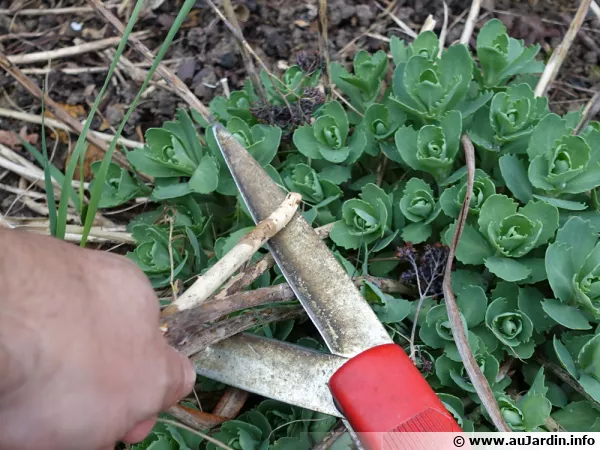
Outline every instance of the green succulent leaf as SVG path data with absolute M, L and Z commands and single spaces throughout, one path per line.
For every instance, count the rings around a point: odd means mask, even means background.
M 593 377 L 596 381 L 600 381 L 600 335 L 596 335 L 584 345 L 577 356 L 577 361 L 579 365 L 585 373 Z
M 470 225 L 466 224 L 463 230 L 462 235 L 456 250 L 456 258 L 461 262 L 465 264 L 472 264 L 477 265 L 484 264 L 485 259 L 494 255 L 494 251 L 485 236 L 480 233 Z M 456 221 L 447 230 L 444 234 L 443 242 L 447 245 L 452 241 L 456 226 Z
M 517 199 L 524 203 L 531 201 L 533 197 L 533 187 L 528 177 L 527 172 L 523 163 L 516 155 L 510 154 L 506 154 L 499 158 L 499 165 L 502 176 L 508 188 Z
M 519 406 L 523 414 L 525 430 L 534 430 L 538 427 L 545 425 L 546 421 L 549 417 L 552 410 L 552 405 L 548 399 L 544 395 L 538 394 L 523 397 L 519 403 Z
M 215 191 L 218 185 L 218 166 L 215 158 L 209 155 L 206 155 L 201 158 L 199 163 L 191 177 L 188 183 L 191 191 L 201 194 L 208 194 Z
M 598 235 L 589 222 L 577 217 L 571 217 L 557 233 L 555 242 L 548 246 L 545 259 L 549 283 L 556 297 L 563 302 L 574 302 L 596 317 L 600 317 L 600 243 L 598 243 Z
M 285 179 L 285 183 L 290 190 L 300 193 L 303 197 L 304 201 L 319 208 L 327 206 L 333 201 L 339 198 L 342 194 L 341 189 L 331 182 L 321 178 L 314 169 L 307 165 L 299 162 L 293 169 L 291 175 Z
M 514 431 L 525 431 L 526 429 L 525 418 L 523 413 L 512 400 L 509 396 L 501 395 L 497 397 L 498 405 L 503 418 L 509 427 Z
M 535 330 L 538 332 L 544 332 L 555 326 L 555 322 L 546 311 L 543 305 L 544 298 L 541 292 L 537 289 L 533 287 L 524 287 L 518 289 L 518 309 L 524 312 L 531 320 Z
M 150 194 L 151 189 L 144 184 L 138 179 L 131 176 L 129 172 L 123 168 L 119 167 L 117 164 L 111 163 L 108 168 L 105 185 L 99 205 L 100 208 L 112 208 L 123 204 L 137 197 L 146 196 Z M 91 164 L 91 170 L 95 175 L 98 170 L 101 163 L 102 162 L 98 161 Z M 92 191 L 95 181 L 91 182 L 89 190 Z
M 531 269 L 525 265 L 514 259 L 493 256 L 485 259 L 485 266 L 494 274 L 503 280 L 512 282 L 526 279 L 531 273 Z
M 388 65 L 388 58 L 385 52 L 379 51 L 372 55 L 362 49 L 355 56 L 353 63 L 353 74 L 349 73 L 342 65 L 336 62 L 332 63 L 330 67 L 333 81 L 350 99 L 353 106 L 358 109 L 361 113 L 375 100 L 380 89 L 381 83 L 387 71 Z
M 390 44 L 390 48 L 394 62 L 397 65 L 401 63 L 405 63 L 408 59 L 414 55 L 418 55 L 429 60 L 435 60 L 437 57 L 439 49 L 439 40 L 436 34 L 431 31 L 424 31 L 426 32 L 419 33 L 413 42 L 407 45 L 396 36 L 392 36 Z
M 566 328 L 578 330 L 586 330 L 592 328 L 588 321 L 585 317 L 579 310 L 572 306 L 567 305 L 555 299 L 545 299 L 542 305 L 544 312 L 555 321 Z

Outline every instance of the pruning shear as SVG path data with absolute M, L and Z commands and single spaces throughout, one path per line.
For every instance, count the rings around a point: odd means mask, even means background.
M 331 353 L 327 354 L 290 344 L 249 334 L 240 334 L 208 347 L 193 358 L 197 373 L 250 392 L 305 408 L 343 418 L 364 446 L 370 449 L 395 448 L 416 448 L 402 443 L 402 432 L 461 432 L 460 428 L 403 349 L 393 342 L 375 314 L 331 252 L 300 214 L 296 214 L 288 225 L 267 243 L 275 260 L 293 291 L 324 340 Z M 223 126 L 215 125 L 213 130 L 221 152 L 253 220 L 257 223 L 270 215 L 283 201 L 285 193 L 239 142 Z

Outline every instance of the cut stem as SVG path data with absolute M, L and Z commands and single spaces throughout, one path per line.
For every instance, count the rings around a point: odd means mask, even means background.
M 262 221 L 250 232 L 246 235 L 221 259 L 202 276 L 172 304 L 163 311 L 163 315 L 169 315 L 175 312 L 193 307 L 203 302 L 238 269 L 267 241 L 281 230 L 294 216 L 302 197 L 296 193 L 289 193 L 279 208 L 272 213 L 268 218 Z
M 535 96 L 541 97 L 545 95 L 551 84 L 555 79 L 562 64 L 567 55 L 570 48 L 578 32 L 581 27 L 590 6 L 591 0 L 582 0 L 576 13 L 561 43 L 553 53 L 540 78 L 535 90 Z
M 472 2 L 462 35 L 461 34 L 460 42 L 468 47 L 470 39 L 473 33 L 476 23 L 478 19 L 481 5 L 481 0 L 473 0 Z

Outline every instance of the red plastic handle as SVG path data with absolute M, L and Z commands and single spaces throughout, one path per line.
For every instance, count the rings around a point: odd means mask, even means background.
M 338 406 L 354 430 L 369 448 L 382 449 L 382 433 L 393 433 L 384 438 L 387 443 L 384 448 L 414 448 L 407 442 L 402 443 L 402 436 L 395 432 L 462 432 L 460 428 L 403 349 L 395 344 L 385 344 L 365 351 L 345 363 L 330 379 L 329 387 Z

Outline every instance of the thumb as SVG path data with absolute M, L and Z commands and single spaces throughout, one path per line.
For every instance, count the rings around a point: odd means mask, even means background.
M 171 347 L 165 344 L 165 358 L 166 380 L 165 390 L 163 394 L 162 410 L 165 410 L 176 403 L 192 391 L 194 387 L 196 379 L 196 374 L 194 366 L 188 358 Z

